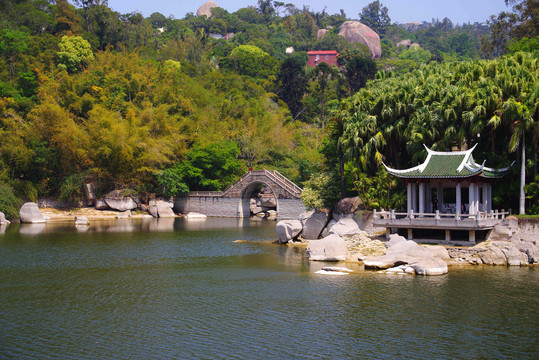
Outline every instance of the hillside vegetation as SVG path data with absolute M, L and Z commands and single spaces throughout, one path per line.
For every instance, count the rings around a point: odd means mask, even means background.
M 114 189 L 171 196 L 194 190 L 222 190 L 250 167 L 276 169 L 308 189 L 305 202 L 313 206 L 329 206 L 339 196 L 359 194 L 367 206 L 394 206 L 403 199 L 398 185 L 378 170 L 382 160 L 396 168 L 416 163 L 422 157 L 422 143 L 440 150 L 480 143 L 475 157 L 487 159 L 490 166 L 502 166 L 523 157 L 514 150 L 524 149 L 527 183 L 533 186 L 537 154 L 537 3 L 532 1 L 507 1 L 514 6 L 512 16 L 494 15 L 488 24 L 455 25 L 447 18 L 419 24 L 412 29 L 391 23 L 385 7 L 377 0 L 365 7 L 358 18 L 381 34 L 382 59 L 372 60 L 365 45 L 350 44 L 337 34 L 342 24 L 356 15 L 322 13 L 266 0 L 231 14 L 221 8 L 213 8 L 211 18 L 190 14 L 179 20 L 155 12 L 145 19 L 140 13 L 119 14 L 101 0 L 75 1 L 73 5 L 65 0 L 4 0 L 0 4 L 0 208 L 13 218 L 13 208 L 2 204 L 48 196 L 74 200 L 81 197 L 82 184 L 94 181 L 100 195 Z M 313 69 L 306 67 L 307 50 L 338 50 L 339 69 L 322 64 Z M 515 168 L 504 193 L 496 199 L 516 206 L 519 171 Z M 395 45 L 406 38 L 421 45 L 417 49 Z M 537 210 L 537 194 L 528 199 L 528 208 Z M 324 39 L 317 39 L 318 29 L 329 29 Z M 296 52 L 287 56 L 285 49 L 292 46 Z M 507 53 L 517 53 L 508 57 L 497 57 Z

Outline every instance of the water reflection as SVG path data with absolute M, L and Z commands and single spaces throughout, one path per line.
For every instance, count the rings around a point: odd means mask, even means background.
M 37 235 L 43 233 L 45 230 L 46 224 L 44 223 L 37 223 L 35 224 L 20 224 L 20 228 L 19 230 L 20 234 L 27 235 Z

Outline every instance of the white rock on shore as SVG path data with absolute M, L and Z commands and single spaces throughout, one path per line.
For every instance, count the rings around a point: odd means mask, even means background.
M 33 202 L 26 202 L 21 208 L 19 214 L 21 223 L 45 223 L 46 221 L 43 215 L 40 211 L 37 204 Z

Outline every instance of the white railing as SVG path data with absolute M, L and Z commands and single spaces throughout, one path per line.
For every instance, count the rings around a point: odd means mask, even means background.
M 383 219 L 386 220 L 402 220 L 406 219 L 410 220 L 419 219 L 447 220 L 464 221 L 468 219 L 477 221 L 486 220 L 503 220 L 505 216 L 511 214 L 503 209 L 501 211 L 497 210 L 493 210 L 489 212 L 478 212 L 475 214 L 462 214 L 458 211 L 453 214 L 440 213 L 438 209 L 435 213 L 414 213 L 413 209 L 408 212 L 396 212 L 395 210 L 385 211 L 377 211 L 376 208 L 373 212 L 373 220 Z

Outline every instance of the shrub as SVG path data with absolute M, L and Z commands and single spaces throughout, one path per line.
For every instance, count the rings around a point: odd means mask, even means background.
M 24 203 L 22 199 L 17 196 L 12 188 L 8 185 L 4 183 L 0 183 L 0 212 L 3 212 L 8 219 L 15 219 L 19 217 L 19 212 L 21 207 Z

